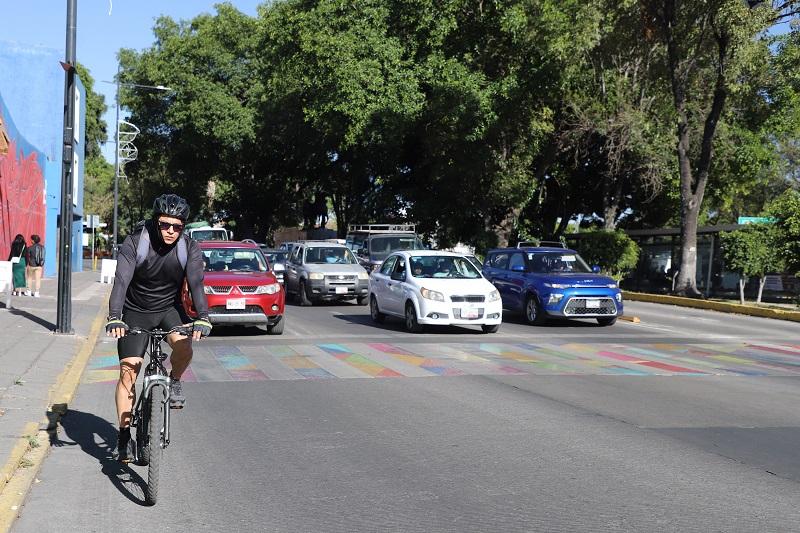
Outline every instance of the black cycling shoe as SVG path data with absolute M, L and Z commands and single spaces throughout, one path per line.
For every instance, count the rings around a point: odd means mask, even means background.
M 180 381 L 176 379 L 172 378 L 170 386 L 170 395 L 169 400 L 171 409 L 181 409 L 184 407 L 186 399 L 182 392 L 182 385 Z
M 120 438 L 118 442 L 117 456 L 117 460 L 122 463 L 131 463 L 136 462 L 136 448 L 133 440 L 129 437 L 126 439 Z

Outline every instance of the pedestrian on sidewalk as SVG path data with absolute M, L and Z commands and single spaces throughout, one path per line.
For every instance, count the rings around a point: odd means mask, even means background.
M 25 275 L 26 269 L 26 261 L 25 257 L 26 243 L 22 234 L 17 234 L 13 242 L 12 242 L 8 260 L 12 262 L 12 273 L 13 295 L 23 295 L 26 287 Z
M 41 281 L 45 257 L 45 251 L 44 247 L 40 242 L 40 235 L 34 234 L 31 237 L 32 245 L 27 248 L 25 256 L 27 261 L 26 274 L 26 296 L 40 297 L 40 291 Z

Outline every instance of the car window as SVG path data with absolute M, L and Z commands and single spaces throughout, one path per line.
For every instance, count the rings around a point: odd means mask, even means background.
M 303 247 L 298 245 L 295 245 L 292 250 L 292 262 L 297 264 L 301 264 L 300 258 L 302 257 Z
M 204 263 L 204 267 L 206 271 L 227 272 L 264 272 L 268 271 L 268 265 L 260 250 L 250 249 L 228 248 L 212 248 L 202 250 Z
M 467 258 L 458 256 L 411 256 L 411 275 L 416 278 L 440 278 L 467 279 L 481 278 L 482 276 L 472 263 Z
M 540 273 L 590 273 L 593 271 L 578 254 L 570 251 L 562 252 L 532 252 L 528 254 L 531 272 Z
M 525 264 L 523 254 L 519 253 L 515 253 L 511 255 L 508 268 L 509 270 L 513 270 L 516 267 L 522 267 L 524 270 Z
M 388 276 L 392 270 L 397 259 L 397 256 L 391 256 L 384 262 L 380 270 L 380 273 Z
M 394 267 L 392 271 L 393 276 L 404 276 L 406 271 L 406 260 L 402 257 L 398 256 Z
M 393 252 L 403 250 L 414 250 L 425 249 L 424 245 L 420 239 L 413 235 L 406 236 L 386 236 L 372 237 L 369 242 L 369 248 L 370 256 L 375 260 L 379 260 Z
M 327 246 L 316 246 L 312 247 L 308 247 L 305 256 L 305 262 L 308 264 L 355 264 L 357 261 L 350 250 L 345 247 L 339 246 L 325 247 Z
M 499 269 L 503 269 L 503 270 L 507 268 L 509 256 L 508 253 L 496 253 L 490 260 L 489 266 L 493 268 Z

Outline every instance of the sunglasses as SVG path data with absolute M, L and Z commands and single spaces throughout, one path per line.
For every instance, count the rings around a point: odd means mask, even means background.
M 176 223 L 171 223 L 159 221 L 158 226 L 160 230 L 167 231 L 171 226 L 175 232 L 181 232 L 184 228 L 184 224 Z

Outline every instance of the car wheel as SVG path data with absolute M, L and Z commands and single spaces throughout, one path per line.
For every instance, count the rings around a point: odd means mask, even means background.
M 373 321 L 379 324 L 384 322 L 385 318 L 385 314 L 379 311 L 377 301 L 374 295 L 370 297 L 370 314 Z
M 267 333 L 271 335 L 281 335 L 284 330 L 284 325 L 285 321 L 282 316 L 281 319 L 275 324 L 267 327 Z
M 610 326 L 616 323 L 617 317 L 615 316 L 613 317 L 599 317 L 598 316 L 597 321 L 600 326 Z
M 367 296 L 360 296 L 356 298 L 356 301 L 357 305 L 365 305 L 363 304 L 367 303 Z
M 306 285 L 306 281 L 301 281 L 299 285 L 298 296 L 299 302 L 301 306 L 311 306 L 312 302 L 308 296 Z
M 418 321 L 416 311 L 413 304 L 411 302 L 407 302 L 405 310 L 405 323 L 407 331 L 411 333 L 418 333 L 423 332 L 424 326 L 420 325 Z
M 500 325 L 498 324 L 494 324 L 496 325 L 481 325 L 483 333 L 490 334 L 495 333 L 500 330 Z
M 544 324 L 546 320 L 546 316 L 539 303 L 537 298 L 533 295 L 529 295 L 526 300 L 524 313 L 526 322 L 531 325 L 540 325 Z

